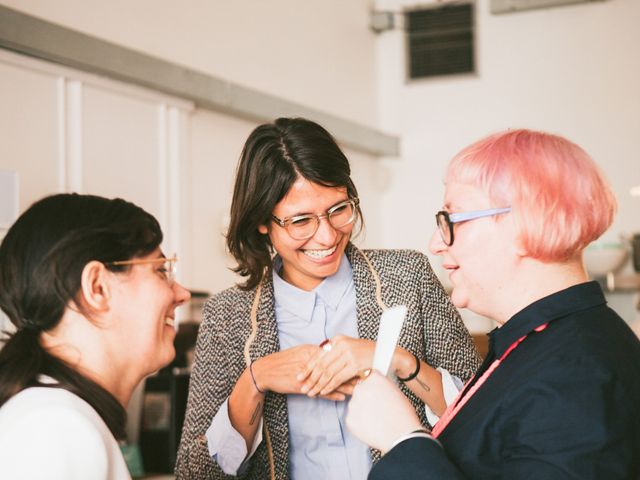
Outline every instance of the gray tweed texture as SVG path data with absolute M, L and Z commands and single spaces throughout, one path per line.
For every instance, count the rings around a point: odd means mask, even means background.
M 359 250 L 351 243 L 345 251 L 352 268 L 356 293 L 358 330 L 360 338 L 376 340 L 382 310 L 376 301 L 374 278 L 363 256 L 367 256 L 381 279 L 382 298 L 387 307 L 406 305 L 408 313 L 400 335 L 399 345 L 435 367 L 442 367 L 465 381 L 475 372 L 479 364 L 479 358 L 468 332 L 433 271 L 426 256 L 419 252 L 408 250 Z M 198 335 L 194 364 L 191 376 L 187 408 L 177 460 L 176 473 L 178 479 L 266 479 L 270 477 L 267 449 L 264 440 L 251 459 L 248 468 L 238 477 L 226 475 L 209 455 L 204 435 L 217 411 L 230 394 L 237 380 L 246 368 L 243 352 L 246 341 L 251 332 L 250 313 L 256 290 L 246 291 L 233 287 L 213 296 L 204 307 L 203 320 Z M 270 435 L 275 466 L 275 479 L 288 479 L 288 464 L 289 438 L 286 396 L 268 391 L 264 406 L 264 421 Z M 257 334 L 250 350 L 252 360 L 279 351 L 279 344 L 274 307 L 273 285 L 271 275 L 265 275 L 257 316 L 258 324 Z M 423 424 L 429 427 L 424 411 L 424 405 L 401 383 L 401 389 L 414 405 Z M 372 459 L 375 463 L 380 457 L 377 451 L 371 450 Z

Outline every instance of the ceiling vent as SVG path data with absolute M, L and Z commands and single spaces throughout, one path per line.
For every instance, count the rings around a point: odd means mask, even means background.
M 407 36 L 408 48 L 408 78 L 415 79 L 447 75 L 475 72 L 474 26 L 474 2 L 457 3 L 407 10 L 404 15 L 404 25 Z

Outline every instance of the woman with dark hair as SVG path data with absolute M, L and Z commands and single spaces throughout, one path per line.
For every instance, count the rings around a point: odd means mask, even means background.
M 351 393 L 357 372 L 371 366 L 381 312 L 389 306 L 404 304 L 409 311 L 391 367 L 425 427 L 428 423 L 424 402 L 437 414 L 445 409 L 444 384 L 453 383 L 450 373 L 466 380 L 477 366 L 477 355 L 468 334 L 423 254 L 410 251 L 361 251 L 350 243 L 352 232 L 362 219 L 357 190 L 351 179 L 349 162 L 327 130 L 309 120 L 282 118 L 255 128 L 245 143 L 237 171 L 227 244 L 238 265 L 236 269 L 247 281 L 212 297 L 205 307 L 198 338 L 187 409 L 176 470 L 179 479 L 220 478 L 230 475 L 253 479 L 274 478 L 321 478 L 364 479 L 378 454 L 349 434 L 344 427 L 345 397 Z
M 137 206 L 121 199 L 108 199 L 91 195 L 59 194 L 38 201 L 22 214 L 9 230 L 0 247 L 0 306 L 17 329 L 0 351 L 0 477 L 16 479 L 126 479 L 130 477 L 116 441 L 125 437 L 126 406 L 135 387 L 144 377 L 169 363 L 175 355 L 173 344 L 175 308 L 191 296 L 173 277 L 175 258 L 166 258 L 160 249 L 162 232 L 155 218 Z

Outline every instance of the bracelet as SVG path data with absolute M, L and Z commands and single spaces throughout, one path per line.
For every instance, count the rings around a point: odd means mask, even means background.
M 413 354 L 414 357 L 416 362 L 416 368 L 414 372 L 407 377 L 405 378 L 397 377 L 398 380 L 402 382 L 407 382 L 413 380 L 418 374 L 420 370 L 420 361 L 417 355 Z
M 260 394 L 264 394 L 265 392 L 259 388 L 255 379 L 252 369 L 253 361 L 252 361 L 249 366 L 249 370 L 251 378 L 253 382 L 255 388 Z

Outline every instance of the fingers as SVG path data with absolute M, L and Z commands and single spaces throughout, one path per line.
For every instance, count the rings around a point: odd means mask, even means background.
M 326 394 L 332 391 L 338 386 L 351 377 L 350 375 L 342 373 L 347 365 L 346 360 L 341 356 L 332 359 L 327 354 L 326 358 L 320 359 L 302 387 L 301 391 L 309 396 L 314 396 L 320 393 Z
M 359 370 L 370 366 L 375 344 L 368 340 L 358 339 L 339 335 L 331 339 L 331 349 L 318 356 L 309 366 L 311 371 L 305 378 L 302 392 L 310 396 L 319 394 L 324 395 L 334 390 L 347 381 L 354 377 Z
M 353 392 L 354 388 L 358 381 L 358 380 L 359 379 L 356 378 L 349 380 L 338 386 L 334 391 L 335 392 L 341 393 L 347 396 L 351 396 Z
M 315 352 L 311 358 L 302 369 L 296 376 L 296 380 L 300 382 L 304 382 L 311 374 L 314 370 L 320 359 L 326 352 L 326 351 L 319 347 L 317 347 Z
M 324 385 L 331 377 L 327 369 L 338 359 L 340 355 L 338 351 L 334 349 L 333 341 L 340 341 L 341 336 L 337 336 L 331 341 L 328 340 L 321 342 L 313 356 L 307 363 L 305 367 L 300 371 L 296 377 L 298 381 L 303 382 L 302 393 L 307 393 L 315 387 L 319 381 Z
M 333 392 L 328 393 L 330 394 L 323 395 L 319 395 L 320 398 L 323 398 L 328 400 L 337 401 L 343 401 L 347 398 L 345 394 L 335 391 Z
M 319 394 L 325 394 L 332 391 L 338 389 L 342 385 L 350 381 L 353 377 L 352 369 L 349 364 L 345 362 L 339 370 L 333 374 L 328 382 L 324 386 L 319 382 L 315 388 L 319 388 Z

